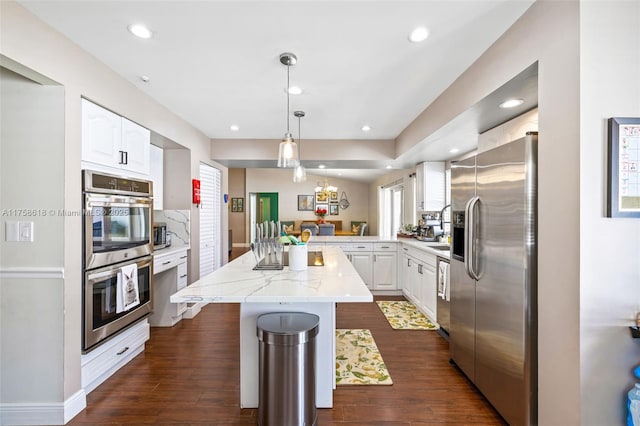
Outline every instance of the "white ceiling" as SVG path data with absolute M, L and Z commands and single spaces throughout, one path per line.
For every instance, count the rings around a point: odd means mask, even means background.
M 155 99 L 211 138 L 280 139 L 286 130 L 286 67 L 278 61 L 282 52 L 294 52 L 299 62 L 290 69 L 291 83 L 304 89 L 304 94 L 290 97 L 290 111 L 305 110 L 301 134 L 303 139 L 393 139 L 527 10 L 534 0 L 315 1 L 311 0 L 289 1 L 41 1 L 21 0 L 21 4 Z M 131 23 L 145 23 L 155 36 L 148 40 L 136 39 L 126 29 Z M 427 26 L 430 37 L 423 43 L 409 43 L 408 34 L 415 26 Z M 430 149 L 430 156 L 451 157 L 444 143 L 441 148 Z M 297 119 L 291 115 L 290 129 L 297 136 Z M 366 134 L 360 129 L 367 123 L 373 129 Z M 237 124 L 241 130 L 232 133 L 230 124 Z M 149 83 L 142 82 L 141 75 L 149 76 Z

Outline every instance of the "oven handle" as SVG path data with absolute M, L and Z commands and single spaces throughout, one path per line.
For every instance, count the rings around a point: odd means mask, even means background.
M 153 256 L 147 256 L 142 258 L 136 259 L 132 262 L 130 261 L 126 262 L 122 262 L 118 264 L 106 266 L 96 270 L 88 272 L 86 277 L 87 281 L 96 281 L 111 277 L 116 276 L 122 266 L 129 265 L 136 262 L 138 269 L 140 269 L 153 264 Z
M 107 206 L 122 207 L 149 207 L 153 204 L 151 198 L 137 197 L 133 197 L 110 195 L 86 194 L 86 202 L 88 206 L 96 206 L 103 207 Z

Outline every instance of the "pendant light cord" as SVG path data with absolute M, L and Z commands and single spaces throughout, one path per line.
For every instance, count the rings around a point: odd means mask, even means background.
M 290 107 L 289 102 L 290 93 L 289 92 L 289 88 L 290 84 L 289 77 L 290 64 L 287 64 L 287 84 L 286 88 L 287 96 L 287 131 L 288 135 L 290 133 L 289 120 L 289 111 Z
M 301 136 L 300 124 L 301 116 L 298 116 L 298 120 L 299 124 L 298 129 L 298 154 L 299 162 L 301 163 Z

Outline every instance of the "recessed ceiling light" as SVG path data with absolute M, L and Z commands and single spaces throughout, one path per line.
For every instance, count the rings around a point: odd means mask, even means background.
M 452 153 L 456 153 L 459 152 L 459 149 L 457 148 L 453 148 L 448 152 Z
M 324 164 L 320 164 L 319 166 L 318 164 L 318 168 L 323 169 L 326 167 Z
M 410 34 L 409 36 L 409 40 L 414 43 L 421 42 L 427 39 L 429 35 L 429 30 L 425 27 L 416 27 L 418 28 L 413 29 Z
M 144 75 L 143 75 L 141 76 L 140 77 L 141 81 L 145 82 L 146 83 L 150 81 L 150 78 L 148 76 Z
M 230 130 L 235 132 L 239 131 L 239 126 L 235 124 L 234 124 L 230 126 Z
M 498 106 L 501 108 L 512 108 L 520 105 L 524 103 L 524 99 L 510 99 L 503 102 Z
M 147 39 L 151 38 L 152 36 L 152 32 L 145 25 L 141 24 L 133 24 L 129 26 L 128 25 L 128 30 L 134 35 L 140 38 Z
M 391 169 L 394 167 L 390 165 L 388 165 L 387 164 L 386 169 Z
M 371 127 L 368 125 L 363 125 L 362 127 L 362 131 L 367 132 L 371 130 Z
M 288 93 L 292 95 L 298 95 L 302 94 L 303 90 L 303 89 L 298 86 L 290 86 L 288 90 Z

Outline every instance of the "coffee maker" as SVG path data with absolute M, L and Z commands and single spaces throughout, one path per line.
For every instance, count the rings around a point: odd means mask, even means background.
M 419 220 L 418 232 L 417 239 L 422 241 L 433 242 L 438 241 L 439 236 L 443 235 L 443 231 L 441 226 L 441 222 L 437 214 L 429 212 L 429 213 L 422 214 L 422 219 Z

